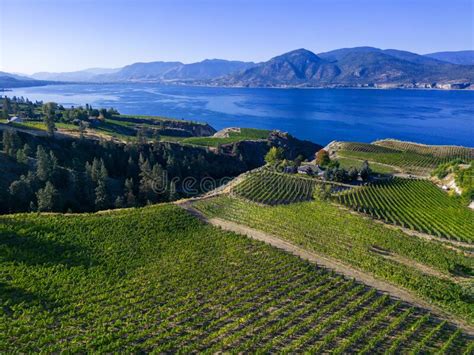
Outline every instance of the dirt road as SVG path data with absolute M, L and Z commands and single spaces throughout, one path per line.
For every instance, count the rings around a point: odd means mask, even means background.
M 308 251 L 275 236 L 240 224 L 218 218 L 209 218 L 192 206 L 192 201 L 181 201 L 177 204 L 202 221 L 221 228 L 225 230 L 248 236 L 250 238 L 264 242 L 272 246 L 285 251 L 322 267 L 330 269 L 340 274 L 375 288 L 384 293 L 388 294 L 393 297 L 414 305 L 423 308 L 440 317 L 448 320 L 462 329 L 469 334 L 474 335 L 474 327 L 463 321 L 455 318 L 437 307 L 423 300 L 409 291 L 381 280 L 375 278 L 369 274 L 360 271 L 339 261 L 318 253 Z

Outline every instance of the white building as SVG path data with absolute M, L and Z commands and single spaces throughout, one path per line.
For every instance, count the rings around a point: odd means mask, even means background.
M 22 123 L 22 119 L 19 117 L 15 116 L 8 119 L 9 124 L 10 123 Z

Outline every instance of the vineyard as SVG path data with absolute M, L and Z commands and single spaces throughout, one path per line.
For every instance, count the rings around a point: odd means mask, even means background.
M 373 144 L 351 142 L 343 143 L 338 153 L 341 157 L 368 160 L 397 167 L 407 173 L 422 175 L 429 175 L 430 172 L 439 165 L 458 158 L 466 161 L 470 161 L 474 159 L 474 149 L 461 147 L 449 146 L 427 146 L 410 143 L 387 140 L 385 141 L 379 141 Z
M 251 174 L 242 182 L 232 189 L 232 193 L 240 197 L 248 199 L 255 202 L 271 205 L 292 203 L 310 200 L 313 196 L 315 187 L 319 182 L 315 179 L 268 171 L 269 170 L 261 170 Z
M 0 353 L 117 352 L 249 352 L 333 352 L 337 353 L 387 351 L 393 353 L 412 351 L 470 354 L 474 346 L 473 339 L 449 323 L 438 319 L 425 311 L 393 299 L 376 291 L 258 242 L 206 225 L 175 205 L 161 205 L 152 207 L 90 215 L 21 215 L 0 217 Z
M 441 243 L 437 243 L 410 236 L 400 231 L 394 230 L 368 219 L 341 209 L 333 204 L 318 200 L 287 205 L 265 206 L 241 199 L 225 196 L 195 202 L 195 207 L 210 217 L 216 217 L 258 229 L 287 240 L 305 249 L 327 255 L 363 271 L 373 274 L 381 279 L 410 290 L 421 297 L 473 323 L 472 301 L 472 273 L 474 266 L 472 257 Z M 462 278 L 463 282 L 458 282 L 458 276 Z M 425 270 L 434 270 L 428 274 Z
M 462 205 L 460 201 L 448 195 L 429 181 L 394 178 L 387 182 L 381 182 L 343 192 L 336 195 L 337 201 L 357 211 L 369 214 L 384 221 L 440 237 L 468 242 L 474 242 L 474 211 Z
M 465 147 L 457 146 L 445 146 L 427 145 L 409 142 L 393 140 L 387 139 L 374 142 L 373 144 L 379 146 L 385 147 L 397 150 L 416 153 L 424 155 L 431 155 L 440 158 L 450 160 L 457 159 L 457 158 L 468 161 L 474 159 L 474 149 Z

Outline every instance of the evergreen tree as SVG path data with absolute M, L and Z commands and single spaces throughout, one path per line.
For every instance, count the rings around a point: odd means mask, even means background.
M 27 164 L 28 162 L 28 155 L 26 153 L 25 149 L 20 149 L 17 151 L 16 158 L 17 162 L 21 164 Z
M 58 193 L 57 191 L 51 182 L 47 181 L 44 188 L 39 190 L 36 194 L 37 198 L 37 205 L 39 211 L 53 211 L 57 209 L 58 201 Z
M 360 175 L 363 181 L 368 181 L 370 177 L 371 173 L 371 170 L 369 164 L 367 160 L 365 160 L 362 165 L 360 171 Z
M 30 202 L 34 197 L 31 182 L 28 177 L 22 175 L 19 180 L 13 181 L 10 185 L 9 190 L 10 197 L 10 201 L 9 205 L 11 209 L 11 212 L 15 212 L 24 211 L 28 209 Z
M 8 156 L 12 157 L 16 157 L 16 154 L 21 145 L 21 140 L 16 131 L 11 129 L 7 129 L 3 131 L 3 135 L 2 140 L 3 150 Z
M 48 155 L 40 144 L 37 149 L 36 158 L 37 159 L 36 174 L 39 180 L 44 181 L 51 180 L 55 178 L 57 174 L 57 169 L 58 167 L 57 160 L 52 151 Z
M 125 206 L 125 202 L 123 197 L 121 196 L 117 196 L 116 200 L 115 198 L 114 207 L 117 208 L 124 208 Z
M 51 102 L 43 105 L 43 108 L 44 120 L 47 130 L 49 136 L 54 136 L 55 128 L 55 117 L 56 104 Z
M 134 186 L 133 179 L 129 178 L 131 179 L 126 179 L 124 185 L 124 199 L 126 206 L 131 207 L 135 207 L 137 203 L 136 197 L 134 191 Z
M 106 182 L 102 180 L 100 180 L 97 185 L 95 189 L 95 206 L 97 210 L 102 210 L 108 208 L 108 195 L 107 191 Z
M 10 119 L 9 118 L 9 113 L 11 113 L 11 111 L 10 100 L 6 97 L 4 97 L 2 101 L 2 118 L 6 120 Z

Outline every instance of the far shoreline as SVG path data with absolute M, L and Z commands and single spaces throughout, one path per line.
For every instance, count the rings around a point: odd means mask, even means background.
M 415 87 L 386 87 L 388 88 L 370 86 L 364 87 L 358 86 L 336 87 L 287 86 L 241 86 L 237 85 L 233 86 L 225 85 L 204 85 L 189 83 L 175 83 L 156 81 L 122 81 L 118 82 L 57 82 L 53 84 L 7 88 L 3 88 L 0 92 L 10 92 L 19 89 L 56 86 L 77 85 L 104 85 L 145 84 L 153 84 L 165 86 L 186 87 L 200 87 L 207 88 L 230 89 L 268 89 L 291 90 L 297 89 L 308 90 L 369 90 L 392 91 L 396 90 L 417 91 L 424 91 L 449 92 L 453 91 L 460 92 L 474 92 L 474 88 L 456 89 L 429 88 Z

